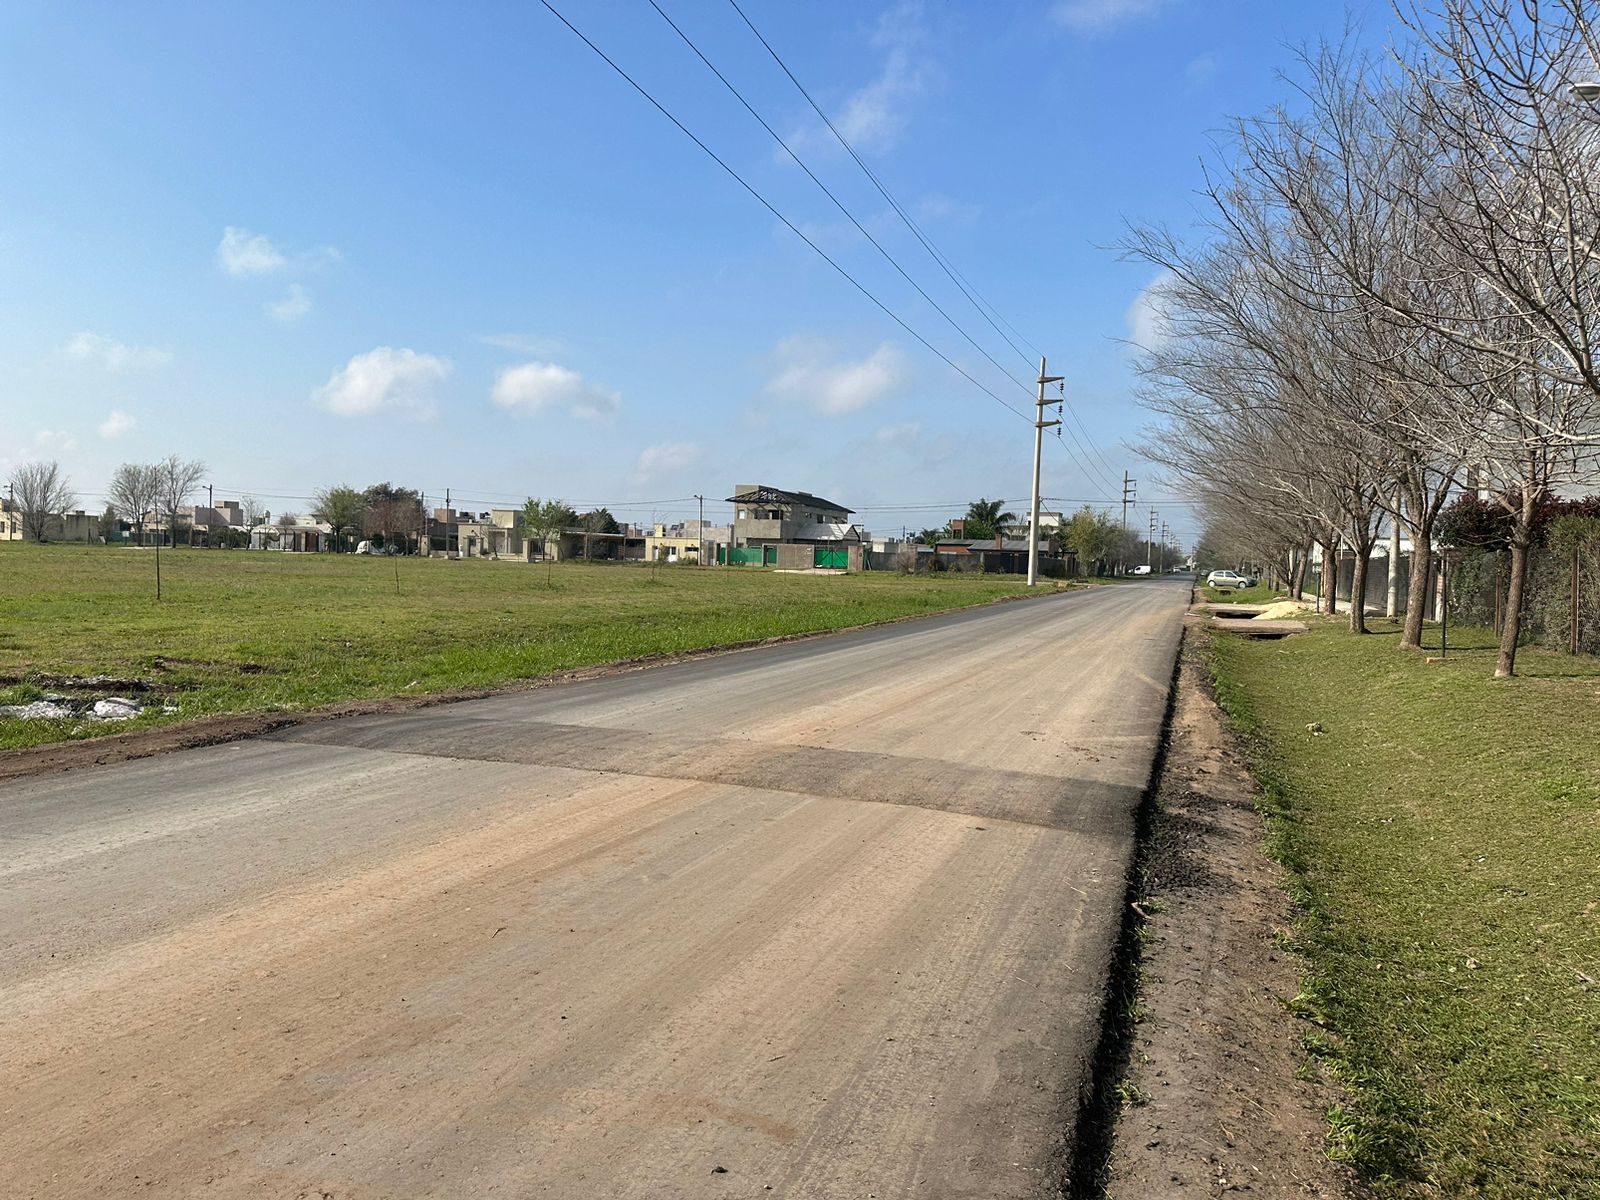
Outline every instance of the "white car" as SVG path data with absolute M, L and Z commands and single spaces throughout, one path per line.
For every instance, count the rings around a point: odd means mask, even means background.
M 1134 566 L 1131 570 L 1130 574 L 1136 576 L 1150 575 L 1153 569 L 1148 565 L 1142 564 Z
M 1218 588 L 1245 588 L 1254 587 L 1257 581 L 1252 577 L 1240 574 L 1231 570 L 1219 569 L 1209 573 L 1206 580 L 1207 586 Z

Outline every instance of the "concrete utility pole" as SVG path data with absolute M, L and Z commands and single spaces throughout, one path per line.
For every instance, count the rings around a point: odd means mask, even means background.
M 1388 572 L 1386 606 L 1386 616 L 1390 619 L 1396 619 L 1398 612 L 1400 541 L 1400 530 L 1398 521 L 1391 516 L 1391 525 L 1388 552 Z
M 1150 514 L 1149 535 L 1147 542 L 1147 559 L 1146 563 L 1147 569 L 1153 568 L 1154 544 L 1157 526 L 1157 512 L 1153 507 Z
M 1047 384 L 1061 381 L 1064 377 L 1054 377 L 1046 375 L 1046 359 L 1041 357 L 1038 382 L 1037 407 L 1030 515 L 1027 587 L 1036 586 L 1038 570 L 1038 546 L 1042 444 L 1042 433 L 1045 428 L 1060 425 L 1060 420 L 1044 421 L 1044 410 L 1047 404 L 1045 389 Z
M 1119 545 L 1119 573 L 1126 576 L 1127 570 L 1125 559 L 1126 555 L 1126 521 L 1128 508 L 1136 497 L 1137 480 L 1131 478 L 1125 469 L 1121 502 L 1121 517 Z
M 1158 563 L 1157 574 L 1164 574 L 1166 569 L 1165 566 L 1165 549 L 1168 539 L 1169 532 L 1167 523 L 1164 520 L 1161 524 L 1161 535 L 1159 544 Z
M 699 518 L 697 528 L 697 565 L 705 566 L 704 506 L 704 496 L 696 493 L 695 497 L 699 503 Z

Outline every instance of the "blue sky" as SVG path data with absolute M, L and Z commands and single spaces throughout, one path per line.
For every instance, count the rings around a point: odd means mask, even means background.
M 394 480 L 474 508 L 551 494 L 640 522 L 694 515 L 693 492 L 721 501 L 736 482 L 761 481 L 831 496 L 879 533 L 941 522 L 974 497 L 1027 495 L 1032 430 L 885 317 L 538 4 L 89 5 L 11 0 L 0 13 L 0 469 L 37 456 L 59 458 L 90 507 L 117 463 L 177 453 L 206 461 L 219 499 L 251 490 L 275 511 L 302 511 L 313 487 Z M 1045 494 L 1112 502 L 1124 468 L 1150 476 L 1126 447 L 1147 419 L 1133 405 L 1127 339 L 1152 273 L 1112 250 L 1127 220 L 1189 223 L 1200 161 L 1230 118 L 1281 99 L 1289 44 L 1342 33 L 1347 14 L 1338 4 L 1183 0 L 1058 0 L 1012 4 L 741 1 L 747 13 L 931 240 L 1060 375 L 1094 450 L 1047 444 Z M 994 368 L 879 256 L 643 0 L 556 0 L 559 9 L 906 323 L 1008 403 L 1025 409 L 1031 367 L 977 314 L 845 154 L 725 0 L 658 1 L 899 262 L 1012 377 Z M 1371 39 L 1385 36 L 1386 12 L 1359 10 Z M 1198 531 L 1178 508 L 1163 511 L 1186 541 Z

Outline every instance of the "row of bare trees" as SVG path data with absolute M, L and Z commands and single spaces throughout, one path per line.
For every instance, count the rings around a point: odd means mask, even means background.
M 1197 238 L 1158 227 L 1133 228 L 1125 241 L 1127 255 L 1162 268 L 1156 295 L 1164 335 L 1142 353 L 1143 402 L 1166 419 L 1149 453 L 1194 494 L 1211 526 L 1280 568 L 1298 590 L 1312 543 L 1323 547 L 1324 602 L 1331 612 L 1339 548 L 1354 552 L 1351 630 L 1365 631 L 1365 570 L 1382 526 L 1399 521 L 1414 546 L 1402 646 L 1419 648 L 1439 513 L 1454 492 L 1470 484 L 1507 512 L 1512 526 L 1507 613 L 1494 674 L 1513 674 L 1536 509 L 1554 489 L 1586 478 L 1600 446 L 1600 369 L 1593 346 L 1600 305 L 1600 116 L 1583 85 L 1600 78 L 1600 43 L 1584 0 L 1419 0 L 1397 8 L 1407 39 L 1379 61 L 1333 45 L 1303 52 L 1293 102 L 1235 126 L 1229 152 L 1208 173 Z

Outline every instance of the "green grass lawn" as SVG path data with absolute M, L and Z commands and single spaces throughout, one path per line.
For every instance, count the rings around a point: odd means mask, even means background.
M 0 704 L 36 698 L 40 689 L 28 679 L 37 674 L 132 676 L 168 686 L 177 714 L 149 714 L 127 723 L 0 719 L 0 750 L 218 713 L 300 709 L 342 700 L 497 684 L 582 666 L 775 636 L 841 628 L 972 605 L 1027 591 L 1018 577 L 969 575 L 905 576 L 889 573 L 817 576 L 739 569 L 557 564 L 549 587 L 545 566 L 506 562 L 205 550 L 162 552 L 163 601 L 153 599 L 154 552 L 129 548 L 0 544 Z
M 1351 1090 L 1352 1104 L 1332 1113 L 1331 1146 L 1385 1197 L 1600 1197 L 1600 819 L 1600 660 L 1523 649 L 1516 680 L 1493 681 L 1494 640 L 1484 629 L 1450 629 L 1449 662 L 1430 665 L 1397 649 L 1393 623 L 1378 620 L 1374 636 L 1352 637 L 1339 620 L 1275 643 L 1218 637 L 1213 652 L 1220 699 L 1242 729 L 1262 781 L 1275 851 L 1288 868 L 1302 917 L 1295 935 L 1308 964 L 1304 989 L 1294 1006 L 1327 1030 L 1311 1040 Z M 1438 654 L 1439 630 L 1430 626 L 1424 639 Z
M 1202 589 L 1206 602 L 1224 604 L 1267 604 L 1288 594 L 1284 589 L 1276 589 L 1260 583 L 1249 589 L 1220 589 L 1205 585 L 1202 580 Z

